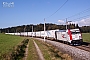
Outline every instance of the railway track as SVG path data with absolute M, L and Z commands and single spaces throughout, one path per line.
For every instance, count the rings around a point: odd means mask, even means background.
M 84 42 L 83 43 L 81 46 L 74 46 L 77 48 L 90 52 L 90 43 Z
M 78 46 L 79 45 L 75 46 L 71 46 L 74 47 L 87 51 L 90 52 L 90 43 L 86 42 L 83 42 L 83 44 Z M 59 42 L 67 45 L 67 43 L 62 41 L 57 41 L 55 42 Z M 56 40 L 51 40 L 54 41 Z M 49 38 L 49 40 L 50 40 L 50 39 Z
M 90 52 L 90 43 L 86 42 L 82 42 L 84 43 L 81 45 L 71 46 L 74 47 L 87 51 Z M 55 41 L 58 42 L 68 45 L 66 42 L 59 41 Z

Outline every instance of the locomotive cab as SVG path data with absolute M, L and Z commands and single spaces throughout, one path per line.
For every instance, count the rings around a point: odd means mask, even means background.
M 82 35 L 79 29 L 68 29 L 67 32 L 67 39 L 70 43 L 72 45 L 81 45 L 83 41 L 82 39 Z

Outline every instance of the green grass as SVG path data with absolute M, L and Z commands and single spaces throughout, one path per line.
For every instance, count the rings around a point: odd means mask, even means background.
M 83 41 L 85 42 L 89 42 L 90 44 L 90 33 L 82 33 Z
M 34 47 L 33 39 L 32 38 L 28 38 L 31 40 L 29 40 L 29 44 L 28 53 L 27 60 L 39 60 L 36 50 L 35 45 Z
M 59 56 L 58 55 L 55 51 L 54 53 L 54 49 L 51 47 L 52 46 L 48 44 L 47 46 L 47 43 L 36 40 L 35 41 L 39 47 L 45 59 L 46 60 L 59 60 L 63 59 Z
M 3 54 L 7 53 L 11 51 L 12 51 L 13 47 L 14 47 L 20 43 L 23 39 L 23 38 L 19 36 L 9 35 L 1 34 L 0 32 L 0 55 Z
M 39 47 L 45 59 L 46 60 L 52 60 L 50 54 L 48 47 L 43 44 L 40 42 L 36 40 L 35 41 Z
M 57 49 L 52 45 L 46 43 L 33 38 L 29 38 L 30 40 L 29 39 L 29 44 L 28 53 L 27 60 L 39 60 L 39 58 L 37 54 L 37 53 L 33 40 L 34 40 L 40 49 L 43 55 L 45 60 L 72 60 L 72 59 L 68 54 L 64 54 L 61 52 L 57 50 L 59 49 Z

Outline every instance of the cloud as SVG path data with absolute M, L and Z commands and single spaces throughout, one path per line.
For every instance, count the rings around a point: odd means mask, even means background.
M 66 21 L 60 20 L 58 20 L 58 23 L 61 24 L 65 24 L 66 26 Z M 72 23 L 70 24 L 76 24 L 76 22 L 75 22 L 71 21 L 73 22 L 68 22 L 68 24 Z
M 83 19 L 79 21 L 75 21 L 75 23 L 78 23 L 80 27 L 81 26 L 90 26 L 90 18 L 85 18 L 87 19 Z
M 77 21 L 68 22 L 69 25 L 70 23 L 73 24 L 78 24 L 80 26 L 90 26 L 90 17 L 88 18 L 82 19 L 78 21 Z M 65 24 L 66 22 L 62 20 L 58 20 L 58 23 L 61 24 Z M 70 19 L 70 21 L 71 21 L 71 20 Z
M 58 20 L 58 23 L 63 24 L 64 24 L 66 23 L 62 20 Z

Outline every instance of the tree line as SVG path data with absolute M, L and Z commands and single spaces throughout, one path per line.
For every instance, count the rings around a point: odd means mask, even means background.
M 10 33 L 23 32 L 31 32 L 32 30 L 32 26 L 33 26 L 33 30 L 34 32 L 39 31 L 43 31 L 44 29 L 44 24 L 40 23 L 41 24 L 33 25 L 33 24 L 27 25 L 23 25 L 19 26 L 11 27 L 0 29 L 0 32 L 3 33 Z M 90 26 L 85 26 L 79 27 L 77 23 L 76 25 L 74 24 L 69 24 L 68 26 L 67 24 L 67 29 L 71 29 L 78 28 L 80 29 L 82 33 L 89 33 L 90 31 Z M 45 26 L 46 30 L 52 30 L 56 29 L 65 30 L 66 29 L 66 25 L 60 25 L 49 23 L 45 23 Z

